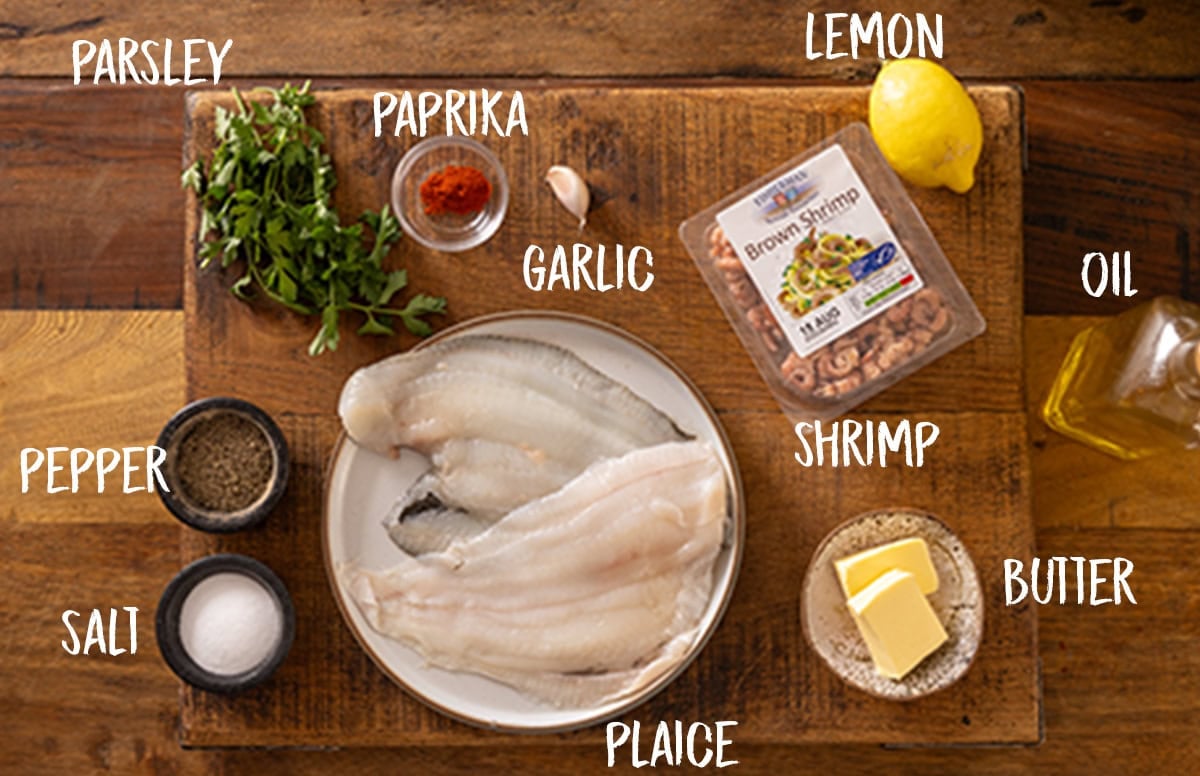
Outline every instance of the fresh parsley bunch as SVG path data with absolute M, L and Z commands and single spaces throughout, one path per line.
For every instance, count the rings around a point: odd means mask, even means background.
M 411 333 L 426 337 L 432 330 L 424 316 L 445 311 L 446 299 L 416 293 L 403 307 L 391 306 L 392 299 L 407 285 L 406 270 L 384 271 L 381 260 L 401 234 L 399 223 L 386 205 L 378 214 L 367 210 L 353 226 L 343 227 L 331 205 L 331 193 L 336 183 L 329 156 L 321 150 L 323 135 L 305 122 L 304 109 L 315 101 L 307 82 L 302 88 L 256 89 L 273 95 L 273 104 L 245 101 L 235 88 L 236 112 L 216 108 L 215 133 L 218 144 L 206 169 L 200 159 L 182 173 L 183 186 L 195 190 L 203 209 L 199 232 L 206 241 L 199 254 L 201 268 L 219 256 L 222 268 L 243 260 L 243 272 L 230 290 L 244 300 L 258 292 L 300 314 L 321 316 L 321 326 L 309 347 L 310 356 L 337 348 L 339 337 L 338 323 L 342 311 L 357 311 L 366 318 L 358 334 L 393 335 L 392 320 L 397 317 Z M 369 227 L 375 237 L 368 250 L 363 225 Z

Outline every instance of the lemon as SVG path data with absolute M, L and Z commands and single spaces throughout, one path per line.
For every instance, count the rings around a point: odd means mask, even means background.
M 885 158 L 897 173 L 913 184 L 925 187 L 945 186 L 958 193 L 966 193 L 974 184 L 974 168 L 979 157 L 982 143 L 982 126 L 978 109 L 964 88 L 952 74 L 937 63 L 923 59 L 899 59 L 886 62 L 876 77 L 869 97 L 869 122 L 872 133 Z

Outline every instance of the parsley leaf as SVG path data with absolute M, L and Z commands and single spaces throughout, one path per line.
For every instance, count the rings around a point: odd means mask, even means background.
M 359 313 L 366 319 L 357 332 L 361 335 L 393 335 L 392 319 L 398 318 L 409 332 L 422 337 L 433 332 L 427 317 L 445 312 L 446 299 L 417 293 L 402 306 L 392 306 L 393 299 L 409 284 L 406 270 L 384 270 L 382 260 L 401 235 L 399 222 L 385 205 L 379 213 L 366 211 L 354 225 L 342 226 L 330 200 L 336 181 L 329 156 L 321 150 L 325 136 L 307 124 L 303 109 L 316 102 L 307 82 L 303 87 L 259 88 L 274 100 L 249 102 L 234 88 L 235 109 L 215 108 L 214 125 L 216 146 L 206 166 L 200 159 L 182 172 L 182 186 L 195 192 L 201 207 L 199 264 L 203 269 L 219 258 L 220 267 L 241 266 L 230 290 L 239 298 L 249 299 L 259 293 L 297 313 L 320 316 L 321 324 L 309 347 L 310 356 L 337 349 L 342 313 Z M 368 246 L 365 228 L 374 235 Z

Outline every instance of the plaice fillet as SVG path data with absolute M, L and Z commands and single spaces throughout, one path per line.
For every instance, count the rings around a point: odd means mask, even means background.
M 387 521 L 390 535 L 402 549 L 417 554 L 442 549 L 451 540 L 476 534 L 499 517 L 532 500 L 556 490 L 595 461 L 624 454 L 638 448 L 687 438 L 672 420 L 623 385 L 602 374 L 568 350 L 542 342 L 496 335 L 466 335 L 378 362 L 355 372 L 344 386 L 338 410 L 349 436 L 357 443 L 381 453 L 395 454 L 405 447 L 431 457 L 432 468 L 401 497 Z
M 719 459 L 705 442 L 674 442 L 649 447 L 595 463 L 559 490 L 515 509 L 473 537 L 453 541 L 442 551 L 402 557 L 398 566 L 386 572 L 373 572 L 350 565 L 342 569 L 343 581 L 373 629 L 414 647 L 434 666 L 486 675 L 559 707 L 590 706 L 627 697 L 656 680 L 675 665 L 695 639 L 714 584 L 714 563 L 723 541 L 727 511 L 726 477 Z

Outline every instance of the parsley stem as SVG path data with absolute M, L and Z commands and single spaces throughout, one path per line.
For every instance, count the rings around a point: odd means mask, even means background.
M 206 167 L 202 159 L 184 170 L 183 185 L 194 192 L 203 211 L 200 239 L 206 241 L 198 257 L 202 267 L 219 255 L 224 268 L 243 262 L 242 274 L 230 289 L 244 299 L 257 293 L 302 315 L 321 314 L 321 325 L 309 348 L 312 355 L 337 348 L 340 313 L 349 310 L 366 317 L 363 334 L 390 334 L 391 326 L 375 320 L 375 315 L 400 316 L 408 330 L 423 337 L 433 331 L 424 316 L 444 312 L 445 299 L 417 293 L 401 309 L 386 306 L 404 286 L 404 274 L 382 268 L 388 249 L 402 236 L 395 216 L 385 207 L 378 213 L 366 213 L 354 224 L 343 228 L 331 202 L 336 180 L 329 156 L 320 149 L 325 137 L 305 121 L 304 108 L 316 102 L 307 83 L 299 89 L 289 84 L 279 89 L 255 88 L 248 97 L 233 89 L 234 110 L 217 107 L 214 125 L 216 143 Z

